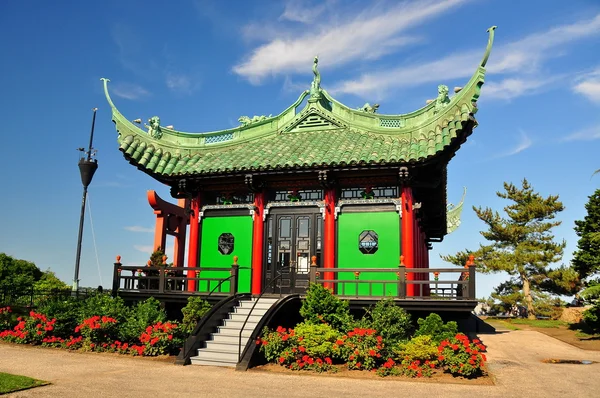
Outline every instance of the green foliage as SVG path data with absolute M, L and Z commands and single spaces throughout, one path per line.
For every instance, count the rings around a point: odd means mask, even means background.
M 513 277 L 517 278 L 523 289 L 523 294 L 530 318 L 535 316 L 535 310 L 531 293 L 532 285 L 545 279 L 549 273 L 547 266 L 561 259 L 566 242 L 557 243 L 552 232 L 553 228 L 560 225 L 561 221 L 554 221 L 556 215 L 565 208 L 559 200 L 558 196 L 552 195 L 545 197 L 534 191 L 528 181 L 524 179 L 520 188 L 510 183 L 504 183 L 504 192 L 497 192 L 498 197 L 508 200 L 512 203 L 504 207 L 505 217 L 501 216 L 499 212 L 489 208 L 473 207 L 476 214 L 487 226 L 487 230 L 481 232 L 482 236 L 491 243 L 487 245 L 480 245 L 479 249 L 474 252 L 477 262 L 478 270 L 485 272 L 506 272 Z M 442 256 L 447 261 L 452 262 L 465 255 L 464 251 L 452 256 Z
M 299 342 L 305 349 L 306 354 L 315 357 L 320 357 L 322 358 L 334 356 L 336 355 L 333 347 L 338 339 L 340 338 L 340 333 L 330 325 L 321 323 L 322 324 L 300 323 L 294 329 L 295 335 Z
M 582 279 L 600 272 L 600 189 L 597 189 L 593 195 L 589 196 L 589 199 L 585 206 L 587 213 L 583 220 L 575 221 L 575 231 L 579 238 L 577 245 L 577 250 L 574 254 L 572 262 L 574 269 L 578 272 Z
M 78 321 L 81 323 L 84 319 L 90 318 L 97 315 L 110 317 L 116 319 L 121 324 L 125 322 L 129 316 L 130 312 L 129 308 L 125 304 L 121 297 L 113 297 L 108 294 L 102 294 L 98 293 L 87 298 L 84 302 L 81 308 Z
M 310 285 L 306 293 L 306 297 L 299 312 L 307 322 L 317 324 L 325 322 L 329 324 L 337 330 L 344 330 L 352 323 L 353 319 L 349 311 L 348 302 L 340 299 L 334 295 L 331 291 L 320 284 L 315 283 Z
M 189 335 L 193 330 L 197 324 L 200 319 L 211 309 L 211 305 L 207 301 L 202 299 L 199 297 L 192 297 L 194 296 L 188 298 L 188 301 L 185 307 L 182 308 L 183 319 L 180 327 L 182 332 Z
M 589 283 L 589 286 L 580 293 L 581 298 L 588 302 L 593 303 L 596 299 L 600 299 L 600 283 L 596 282 L 597 281 L 593 281 Z
M 41 313 L 45 314 L 48 318 L 54 318 L 57 320 L 54 326 L 54 336 L 63 338 L 67 338 L 72 335 L 75 328 L 78 324 L 79 316 L 83 302 L 73 297 L 67 297 L 65 298 L 51 298 L 44 300 L 38 305 L 37 310 Z
M 448 372 L 454 375 L 467 377 L 469 378 L 476 377 L 482 374 L 484 369 L 484 363 L 487 359 L 483 353 L 487 348 L 477 339 L 470 341 L 468 337 L 463 334 L 458 334 L 450 339 L 443 340 L 438 348 L 439 355 L 438 360 L 441 366 Z
M 383 337 L 377 334 L 376 329 L 362 328 L 353 328 L 355 329 L 342 336 L 342 341 L 337 344 L 344 343 L 340 345 L 340 350 L 348 368 L 359 370 L 371 370 L 377 368 L 381 363 L 385 353 L 383 343 Z
M 68 290 L 70 287 L 65 283 L 56 277 L 55 273 L 49 269 L 41 274 L 41 278 L 34 283 L 34 287 L 36 291 L 43 292 L 52 292 Z
M 555 320 L 559 319 L 562 314 L 565 303 L 560 300 L 560 299 L 541 292 L 534 292 L 534 307 L 536 312 L 536 316 L 547 317 Z
M 516 306 L 521 306 L 525 303 L 521 285 L 519 279 L 513 278 L 497 286 L 491 294 L 494 303 L 492 307 L 493 313 L 509 313 Z
M 412 332 L 413 328 L 411 317 L 404 309 L 396 305 L 392 298 L 379 300 L 376 305 L 367 310 L 359 325 L 364 328 L 376 330 L 382 337 L 384 346 L 390 347 L 409 338 Z
M 562 265 L 560 267 L 550 270 L 547 274 L 547 278 L 542 280 L 539 284 L 539 286 L 542 290 L 550 292 L 560 295 L 574 295 L 582 289 L 582 282 L 579 273 L 575 268 Z
M 165 256 L 165 252 L 159 247 L 158 246 L 157 250 L 152 253 L 150 257 L 151 266 L 155 267 L 159 267 L 164 265 L 163 262 L 163 256 Z
M 439 342 L 433 339 L 432 335 L 423 334 L 414 337 L 409 341 L 400 345 L 396 351 L 396 359 L 409 364 L 417 360 L 421 362 L 430 361 L 434 361 L 438 355 L 437 345 L 444 339 L 440 339 Z
M 445 323 L 439 315 L 435 313 L 432 313 L 424 319 L 420 317 L 417 321 L 419 327 L 414 336 L 413 341 L 418 337 L 429 336 L 433 344 L 438 344 L 443 340 L 450 338 L 457 334 L 458 328 L 456 322 L 452 321 Z
M 6 394 L 31 388 L 48 384 L 47 382 L 38 380 L 24 376 L 16 375 L 0 372 L 0 395 Z
M 127 319 L 119 325 L 119 338 L 124 341 L 135 341 L 146 329 L 149 325 L 153 325 L 159 322 L 165 322 L 167 318 L 166 313 L 157 299 L 151 297 L 146 300 L 138 303 L 128 311 L 129 313 Z
M 39 280 L 42 276 L 42 271 L 33 263 L 23 260 L 16 259 L 3 253 L 0 253 L 0 291 L 24 292 L 31 290 L 35 282 Z
M 592 332 L 596 333 L 600 333 L 600 299 L 592 307 L 588 309 L 583 312 L 583 320 L 587 326 L 591 329 Z

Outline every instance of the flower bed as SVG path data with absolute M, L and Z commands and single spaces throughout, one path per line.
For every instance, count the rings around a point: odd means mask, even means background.
M 457 332 L 457 325 L 453 322 L 444 323 L 436 313 L 418 321 L 419 327 L 413 334 L 410 324 L 410 316 L 388 299 L 379 303 L 360 320 L 353 319 L 345 305 L 326 289 L 319 285 L 311 285 L 301 311 L 305 320 L 292 328 L 278 327 L 274 330 L 265 328 L 256 343 L 267 361 L 290 370 L 306 370 L 318 372 L 334 372 L 344 369 L 351 371 L 368 371 L 381 376 L 404 376 L 414 378 L 427 378 L 444 372 L 456 377 L 475 378 L 485 375 L 486 348 L 478 339 L 470 340 L 466 335 Z M 311 294 L 320 299 L 311 301 Z

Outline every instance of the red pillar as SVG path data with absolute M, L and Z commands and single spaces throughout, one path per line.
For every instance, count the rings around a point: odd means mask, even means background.
M 252 256 L 251 291 L 252 294 L 260 294 L 262 290 L 263 270 L 264 235 L 264 222 L 263 218 L 265 201 L 265 195 L 262 191 L 261 193 L 255 193 L 254 200 L 254 208 L 253 233 Z
M 190 216 L 190 233 L 188 249 L 188 267 L 198 267 L 199 263 L 199 225 L 200 195 L 192 199 L 190 205 L 192 212 Z M 197 288 L 195 280 L 188 280 L 188 291 L 196 291 Z M 188 271 L 187 276 L 195 278 L 197 275 L 197 271 Z
M 173 262 L 174 266 L 179 267 L 183 267 L 185 252 L 185 242 L 188 220 L 180 217 L 178 217 L 179 223 L 178 222 L 177 233 L 175 234 L 174 249 Z M 178 199 L 178 206 L 185 209 L 185 199 Z
M 414 268 L 414 235 L 413 206 L 412 189 L 409 187 L 403 187 L 401 195 L 402 209 L 401 229 L 402 233 L 401 239 L 402 245 L 402 254 L 404 257 L 404 263 L 407 269 Z M 415 286 L 411 283 L 407 283 L 406 288 L 406 293 L 407 297 L 413 297 L 415 293 Z M 414 273 L 407 272 L 406 277 L 407 281 L 411 281 L 415 280 Z
M 324 256 L 323 257 L 323 268 L 335 268 L 335 215 L 336 193 L 334 188 L 325 189 L 325 207 L 323 237 L 324 242 L 323 247 Z M 323 278 L 326 280 L 330 280 L 334 279 L 334 272 L 325 272 Z M 334 286 L 330 283 L 324 286 L 331 289 Z

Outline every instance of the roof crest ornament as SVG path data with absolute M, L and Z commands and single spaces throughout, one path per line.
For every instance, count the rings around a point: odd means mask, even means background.
M 321 79 L 320 74 L 317 68 L 318 64 L 318 56 L 315 56 L 314 59 L 313 66 L 312 70 L 314 75 L 313 81 L 311 85 L 310 92 L 310 98 L 314 98 L 317 99 L 321 98 L 321 90 L 320 85 Z
M 148 129 L 148 135 L 153 138 L 155 139 L 159 139 L 162 137 L 162 133 L 160 123 L 160 118 L 157 116 L 152 116 L 148 121 L 148 125 L 146 126 Z
M 489 34 L 488 42 L 484 56 L 481 62 L 481 67 L 485 67 L 486 64 L 490 55 L 494 39 L 494 33 L 496 28 L 497 30 L 497 26 L 493 26 L 486 30 Z
M 357 108 L 357 110 L 369 113 L 376 113 L 380 105 L 378 104 L 377 103 L 372 105 L 367 102 L 361 107 Z
M 273 117 L 271 113 L 269 116 L 264 115 L 258 116 L 256 116 L 256 115 L 251 118 L 247 116 L 241 116 L 238 118 L 238 122 L 240 122 L 242 126 L 243 127 L 256 123 L 266 120 Z

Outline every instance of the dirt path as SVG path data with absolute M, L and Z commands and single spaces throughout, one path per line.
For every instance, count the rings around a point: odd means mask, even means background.
M 535 331 L 518 330 L 480 336 L 488 348 L 489 367 L 496 381 L 495 385 L 468 385 L 386 379 L 371 380 L 304 375 L 286 375 L 261 372 L 237 372 L 231 369 L 193 366 L 180 367 L 163 361 L 90 353 L 78 353 L 60 350 L 0 344 L 0 371 L 24 375 L 49 381 L 52 385 L 12 394 L 13 397 L 137 397 L 161 395 L 183 397 L 241 397 L 245 398 L 322 396 L 329 397 L 402 397 L 406 396 L 449 397 L 475 396 L 480 397 L 593 397 L 600 391 L 600 363 L 589 365 L 562 365 L 541 363 L 544 358 L 582 359 L 600 361 L 600 352 L 584 351 Z

